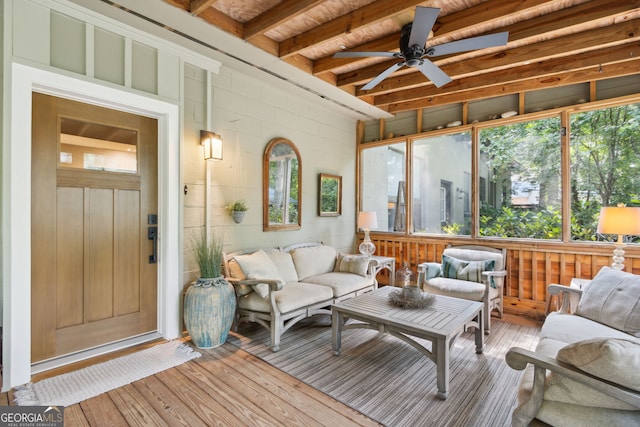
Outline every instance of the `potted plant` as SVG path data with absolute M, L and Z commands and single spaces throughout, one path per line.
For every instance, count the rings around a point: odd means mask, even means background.
M 227 208 L 228 212 L 230 213 L 235 223 L 241 223 L 244 218 L 245 214 L 248 209 L 247 203 L 243 200 L 237 200 L 230 204 Z
M 185 325 L 195 345 L 200 348 L 213 348 L 223 344 L 226 340 L 235 315 L 236 302 L 234 288 L 222 275 L 223 251 L 223 235 L 213 232 L 210 240 L 208 240 L 203 226 L 199 236 L 193 238 L 193 254 L 200 270 L 200 276 L 186 291 L 184 305 L 184 317 Z

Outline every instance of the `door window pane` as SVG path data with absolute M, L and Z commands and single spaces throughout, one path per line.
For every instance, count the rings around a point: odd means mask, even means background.
M 138 136 L 137 131 L 105 125 L 91 123 L 63 117 L 60 122 L 59 166 L 65 168 L 99 170 L 103 171 L 127 173 L 137 173 L 137 150 Z
M 413 145 L 412 154 L 413 179 L 412 184 L 412 205 L 414 232 L 421 233 L 462 235 L 469 235 L 471 226 L 470 217 L 471 135 L 468 131 L 416 140 Z
M 633 104 L 571 114 L 570 121 L 571 203 L 572 215 L 571 240 L 593 241 L 607 238 L 616 240 L 617 236 L 598 236 L 596 232 L 599 212 L 602 206 L 614 206 L 621 203 L 631 206 L 640 206 L 640 103 Z M 626 240 L 633 239 L 627 235 Z
M 479 177 L 494 186 L 487 203 L 481 204 L 479 232 L 481 236 L 517 238 L 561 239 L 561 156 L 560 123 L 559 116 L 483 129 L 480 132 L 480 152 Z
M 378 225 L 377 230 L 388 231 L 406 231 L 406 202 L 405 161 L 406 147 L 405 143 L 366 148 L 362 152 L 362 211 L 373 211 L 377 212 Z

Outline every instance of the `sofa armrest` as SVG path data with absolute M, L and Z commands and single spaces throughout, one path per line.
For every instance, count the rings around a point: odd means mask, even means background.
M 582 290 L 577 288 L 562 285 L 558 284 L 550 284 L 547 288 L 548 299 L 552 296 L 560 296 L 561 298 L 560 306 L 557 312 L 566 313 L 572 313 L 576 311 L 577 307 L 572 307 L 572 300 L 571 295 L 578 295 L 578 301 L 582 294 Z
M 437 277 L 441 277 L 441 263 L 433 262 L 425 262 L 418 265 L 418 268 L 424 268 L 425 275 L 424 280 L 428 280 Z
M 515 410 L 513 416 L 513 425 L 528 425 L 535 417 L 543 401 L 545 387 L 546 371 L 548 370 L 588 386 L 593 389 L 640 409 L 640 393 L 625 387 L 596 377 L 586 373 L 570 365 L 559 362 L 554 358 L 539 354 L 533 351 L 513 346 L 507 353 L 505 358 L 508 365 L 512 368 L 518 370 L 524 370 L 530 362 L 534 367 L 534 376 L 533 387 L 530 399 Z
M 246 279 L 238 280 L 240 279 L 227 278 L 226 280 L 230 283 L 235 286 L 246 285 L 248 286 L 261 284 L 265 284 L 269 285 L 270 292 L 278 291 L 282 289 L 284 285 L 281 280 L 265 279 Z

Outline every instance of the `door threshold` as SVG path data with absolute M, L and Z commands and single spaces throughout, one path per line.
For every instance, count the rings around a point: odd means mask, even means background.
M 157 341 L 165 342 L 164 338 L 157 332 L 151 332 L 126 339 L 114 342 L 78 352 L 38 362 L 31 365 L 32 382 L 35 380 L 33 376 L 44 372 L 59 369 L 62 371 L 70 371 L 94 364 L 123 355 L 127 350 Z M 67 369 L 70 364 L 77 364 L 83 366 L 78 366 L 71 369 Z M 49 372 L 40 379 L 57 374 Z

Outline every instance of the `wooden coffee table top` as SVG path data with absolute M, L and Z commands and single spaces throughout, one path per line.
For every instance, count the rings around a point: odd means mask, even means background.
M 419 336 L 426 332 L 436 335 L 448 337 L 457 332 L 463 325 L 476 317 L 478 312 L 483 307 L 481 302 L 472 301 L 438 295 L 433 295 L 433 300 L 427 307 L 411 309 L 396 306 L 389 301 L 389 293 L 399 289 L 389 286 L 385 286 L 374 291 L 340 302 L 333 307 L 344 313 L 348 318 L 351 313 L 354 317 L 372 321 L 382 321 L 388 324 L 401 325 L 405 328 L 421 330 Z

